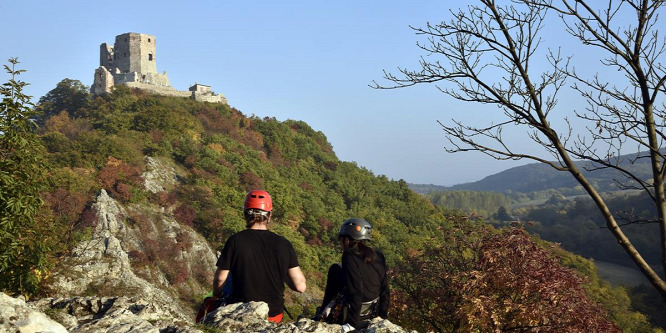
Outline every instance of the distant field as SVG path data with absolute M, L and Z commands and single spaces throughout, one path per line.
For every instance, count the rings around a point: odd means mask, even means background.
M 615 285 L 634 286 L 641 284 L 649 284 L 648 280 L 643 275 L 639 270 L 611 263 L 595 260 L 594 263 L 598 268 L 599 276 L 603 279 Z
M 546 199 L 537 199 L 529 201 L 528 201 L 515 204 L 510 207 L 512 209 L 518 209 L 518 208 L 534 206 L 540 205 L 546 202 L 548 200 Z

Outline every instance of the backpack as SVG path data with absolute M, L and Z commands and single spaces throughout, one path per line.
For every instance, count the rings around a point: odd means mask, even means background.
M 227 277 L 226 283 L 223 289 L 223 293 L 221 297 L 214 296 L 212 290 L 204 299 L 204 300 L 200 306 L 195 320 L 196 323 L 199 323 L 203 321 L 207 314 L 213 311 L 222 306 L 232 303 L 231 299 L 231 295 L 233 291 L 232 280 L 231 273 Z
M 196 323 L 201 323 L 205 318 L 207 314 L 214 311 L 220 307 L 227 305 L 229 300 L 227 295 L 224 295 L 220 297 L 214 296 L 209 296 L 205 298 L 203 302 L 200 306 L 195 320 Z
M 330 303 L 316 316 L 315 320 L 323 321 L 329 324 L 344 324 L 346 321 L 350 307 L 346 301 L 342 293 L 338 293 Z M 378 303 L 379 298 L 375 299 L 361 304 L 361 311 L 360 315 L 362 320 L 369 319 L 377 317 Z
M 346 320 L 349 310 L 349 306 L 344 297 L 342 293 L 338 293 L 330 303 L 321 311 L 319 320 L 329 324 L 338 324 L 342 325 Z

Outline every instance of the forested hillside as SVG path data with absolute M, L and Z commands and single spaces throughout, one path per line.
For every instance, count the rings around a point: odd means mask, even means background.
M 41 105 L 47 115 L 54 115 L 43 120 L 42 137 L 54 169 L 54 184 L 60 197 L 50 196 L 46 200 L 53 205 L 62 201 L 62 196 L 72 196 L 79 205 L 76 210 L 82 213 L 100 186 L 122 202 L 147 202 L 175 207 L 173 211 L 180 223 L 194 227 L 214 245 L 220 247 L 229 235 L 244 228 L 241 209 L 245 194 L 249 189 L 264 188 L 272 193 L 275 201 L 274 226 L 295 244 L 301 258 L 301 264 L 307 272 L 321 272 L 337 258 L 334 242 L 338 224 L 350 216 L 365 217 L 376 225 L 378 243 L 389 253 L 399 253 L 398 244 L 409 243 L 417 234 L 409 229 L 434 229 L 444 220 L 444 210 L 435 207 L 412 193 L 404 182 L 374 176 L 371 172 L 353 163 L 338 161 L 325 136 L 299 121 L 280 122 L 270 118 L 246 117 L 237 110 L 221 104 L 202 104 L 185 99 L 148 96 L 119 87 L 110 97 L 93 99 L 86 107 L 71 110 L 67 103 L 84 103 L 80 101 L 63 101 L 61 97 L 43 99 Z M 145 169 L 144 155 L 173 159 L 183 171 L 182 183 L 157 198 L 142 189 L 140 176 Z M 71 224 L 84 223 L 73 214 Z
M 12 231 L 32 251 L 22 267 L 3 267 L 3 274 L 21 271 L 35 283 L 28 287 L 3 284 L 3 291 L 37 296 L 47 294 L 50 276 L 67 273 L 61 263 L 78 241 L 89 236 L 94 217 L 90 206 L 101 188 L 119 203 L 169 211 L 182 227 L 194 229 L 218 250 L 229 235 L 245 227 L 241 212 L 244 196 L 249 189 L 264 188 L 272 194 L 275 206 L 271 229 L 292 241 L 309 284 L 306 296 L 292 295 L 286 298 L 292 314 L 311 314 L 321 296 L 327 267 L 340 259 L 336 242 L 339 223 L 350 217 L 363 217 L 373 224 L 373 245 L 385 252 L 390 267 L 393 291 L 390 318 L 404 327 L 427 331 L 515 329 L 527 325 L 562 327 L 585 331 L 602 328 L 606 330 L 645 331 L 651 329 L 644 315 L 631 311 L 625 290 L 611 287 L 600 280 L 590 262 L 547 243 L 531 241 L 522 229 L 509 228 L 501 230 L 470 221 L 463 215 L 434 204 L 409 189 L 407 183 L 378 176 L 353 162 L 339 161 L 323 133 L 315 131 L 303 121 L 250 117 L 227 105 L 202 103 L 182 98 L 154 96 L 119 86 L 108 96 L 92 98 L 79 81 L 64 80 L 37 105 L 38 139 L 45 149 L 44 171 L 48 185 L 41 195 L 45 205 L 36 214 L 37 226 Z M 183 269 L 174 258 L 179 246 L 192 247 L 191 240 L 179 239 L 178 246 L 151 244 L 152 252 L 131 253 L 134 265 L 153 265 L 164 271 L 171 285 L 196 284 L 209 287 L 213 272 L 191 272 Z M 174 166 L 180 182 L 158 192 L 147 191 L 144 184 L 147 156 Z M 139 229 L 146 217 L 135 213 L 126 222 Z M 201 295 L 182 295 L 182 299 L 196 305 Z M 10 160 L 14 151 L 0 145 Z M 108 293 L 114 290 L 87 290 L 91 293 Z M 3 192 L 11 183 L 3 183 Z M 26 256 L 24 250 L 14 256 Z M 156 250 L 168 246 L 169 251 Z

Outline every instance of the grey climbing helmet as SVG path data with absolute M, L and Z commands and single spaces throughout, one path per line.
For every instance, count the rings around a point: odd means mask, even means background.
M 349 236 L 355 240 L 370 240 L 372 227 L 369 222 L 363 219 L 359 218 L 352 218 L 345 221 L 342 225 L 339 231 L 338 236 Z

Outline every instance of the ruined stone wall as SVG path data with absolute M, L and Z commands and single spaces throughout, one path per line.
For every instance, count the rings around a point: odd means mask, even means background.
M 91 93 L 95 95 L 105 94 L 106 93 L 110 93 L 112 88 L 115 83 L 113 75 L 108 71 L 106 67 L 102 66 L 95 70 L 95 77 L 93 85 L 91 87 Z
M 170 81 L 165 71 L 163 74 L 153 73 L 147 73 L 143 75 L 141 80 L 142 82 L 156 85 L 161 86 L 166 86 L 170 87 Z
M 113 47 L 110 46 L 106 43 L 102 43 L 100 46 L 100 66 L 106 67 L 105 68 L 109 71 L 115 70 L 114 69 L 113 60 Z
M 171 87 L 169 79 L 166 73 L 162 74 L 154 73 L 145 73 L 145 74 L 134 72 L 128 73 L 118 73 L 114 74 L 115 84 L 121 84 L 137 82 L 154 85 L 166 87 Z
M 112 76 L 114 76 L 115 84 L 123 84 L 127 83 L 138 82 L 140 81 L 140 77 L 139 73 L 135 72 L 132 72 L 128 73 L 116 73 Z
M 138 88 L 146 91 L 152 93 L 165 96 L 171 96 L 180 97 L 191 98 L 191 92 L 187 91 L 181 91 L 177 90 L 172 87 L 160 86 L 156 86 L 156 85 L 139 82 L 128 82 L 123 84 L 131 88 Z
M 192 92 L 192 96 L 191 97 L 197 101 L 203 102 L 220 103 L 228 104 L 227 100 L 225 96 L 220 94 L 214 95 L 210 93 L 206 94 L 196 93 L 198 92 Z

